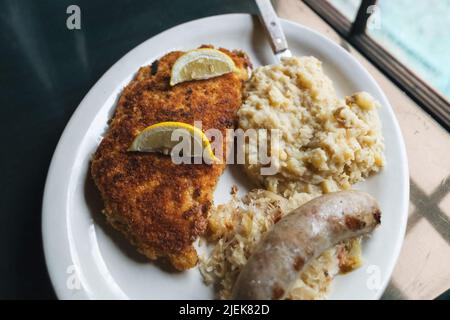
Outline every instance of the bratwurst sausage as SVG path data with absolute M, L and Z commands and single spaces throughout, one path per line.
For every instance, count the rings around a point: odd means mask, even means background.
M 378 205 L 375 199 L 367 193 L 355 191 L 342 191 L 321 196 L 310 201 L 291 212 L 279 221 L 264 237 L 258 245 L 239 275 L 233 289 L 232 299 L 266 300 L 273 299 L 283 299 L 307 263 L 329 248 L 344 240 L 369 233 L 380 223 L 381 213 Z

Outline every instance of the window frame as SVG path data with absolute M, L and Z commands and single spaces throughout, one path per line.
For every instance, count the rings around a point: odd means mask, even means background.
M 400 61 L 392 54 L 374 39 L 366 33 L 367 22 L 370 15 L 367 11 L 368 7 L 376 4 L 377 0 L 362 0 L 354 22 L 349 21 L 340 11 L 327 0 L 304 0 L 302 1 L 324 20 L 341 36 L 360 52 L 402 90 L 415 102 L 430 115 L 450 133 L 450 101 L 442 94 L 423 80 L 413 71 Z

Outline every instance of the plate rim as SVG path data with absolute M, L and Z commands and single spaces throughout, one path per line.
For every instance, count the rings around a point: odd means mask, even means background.
M 70 243 L 67 237 L 67 232 L 62 232 L 70 226 L 66 214 L 60 216 L 61 224 L 57 224 L 59 229 L 51 228 L 54 223 L 55 214 L 50 213 L 55 202 L 54 192 L 64 197 L 64 201 L 57 199 L 64 206 L 69 198 L 69 184 L 72 172 L 68 172 L 69 179 L 59 179 L 59 187 L 57 181 L 57 174 L 63 162 L 65 167 L 73 168 L 75 157 L 70 161 L 60 161 L 65 158 L 64 152 L 67 147 L 66 141 L 70 140 L 69 134 L 87 113 L 87 108 L 85 103 L 94 93 L 107 76 L 120 66 L 125 60 L 147 42 L 171 32 L 188 24 L 203 22 L 210 20 L 232 18 L 252 18 L 256 16 L 245 13 L 215 15 L 192 20 L 179 24 L 150 37 L 130 50 L 112 65 L 96 82 L 82 99 L 67 123 L 57 144 L 51 160 L 46 178 L 42 204 L 42 214 L 41 225 L 44 256 L 50 280 L 58 299 L 71 299 L 75 298 L 65 286 L 66 282 L 61 280 L 57 275 L 61 270 L 55 266 L 63 264 L 55 260 L 55 245 L 63 245 L 66 250 L 65 255 L 69 254 L 69 259 L 65 265 L 70 265 L 74 262 L 70 259 L 71 253 Z M 389 100 L 375 79 L 357 59 L 332 40 L 311 28 L 290 20 L 281 19 L 283 24 L 289 24 L 295 27 L 305 29 L 327 42 L 331 46 L 345 55 L 361 68 L 380 94 L 387 111 L 392 119 L 394 132 L 400 139 L 399 151 L 403 162 L 402 171 L 404 188 L 401 201 L 402 213 L 401 224 L 398 229 L 397 241 L 393 250 L 393 257 L 387 267 L 388 277 L 383 277 L 381 288 L 373 298 L 378 300 L 384 292 L 391 278 L 395 266 L 398 260 L 405 236 L 408 214 L 409 192 L 409 171 L 405 143 L 399 124 Z M 55 244 L 54 240 L 58 239 L 58 235 L 64 238 L 59 243 Z M 78 151 L 74 150 L 75 156 Z

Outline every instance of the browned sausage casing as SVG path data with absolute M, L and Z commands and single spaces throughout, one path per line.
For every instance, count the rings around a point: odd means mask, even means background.
M 317 257 L 324 251 L 342 241 L 347 239 L 369 233 L 380 223 L 381 213 L 378 205 L 375 199 L 367 193 L 355 191 L 344 191 L 329 194 L 316 198 L 291 212 L 278 222 L 265 236 L 255 250 L 242 270 L 234 286 L 232 298 L 237 299 L 267 300 L 284 298 L 306 264 L 313 258 Z

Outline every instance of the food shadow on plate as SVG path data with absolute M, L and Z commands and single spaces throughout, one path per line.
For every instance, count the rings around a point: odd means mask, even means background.
M 113 100 L 113 102 L 108 109 L 106 115 L 106 120 L 100 133 L 100 137 L 103 138 L 107 133 L 109 129 L 109 125 L 113 118 L 115 114 L 118 103 L 122 95 L 124 89 L 135 79 L 138 72 L 138 70 L 134 71 L 136 72 L 133 72 L 129 79 L 126 80 L 125 83 L 120 89 L 115 96 Z M 90 179 L 90 174 L 89 177 Z
M 251 41 L 252 47 L 256 54 L 255 58 L 253 63 L 257 61 L 261 63 L 261 65 L 267 65 L 276 63 L 275 57 L 272 51 L 266 36 L 262 25 L 257 15 L 253 15 L 252 18 L 254 27 L 252 31 Z M 253 65 L 253 69 L 258 66 L 259 65 Z
M 240 164 L 235 164 L 231 165 L 228 165 L 227 167 L 236 183 L 240 192 L 239 194 L 242 196 L 246 194 L 247 192 L 258 188 L 262 188 L 251 181 L 247 174 L 244 170 L 244 166 Z
M 85 176 L 84 193 L 84 197 L 90 213 L 95 225 L 102 229 L 102 230 L 113 242 L 126 257 L 137 263 L 144 264 L 151 264 L 168 273 L 179 273 L 166 261 L 160 259 L 153 261 L 148 259 L 137 251 L 135 247 L 118 231 L 111 226 L 106 220 L 106 218 L 102 212 L 104 208 L 103 202 L 101 198 L 100 193 L 97 189 L 88 169 L 88 171 Z

